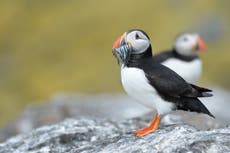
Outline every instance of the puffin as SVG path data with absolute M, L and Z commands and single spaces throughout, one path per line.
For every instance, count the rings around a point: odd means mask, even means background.
M 121 69 L 121 82 L 124 89 L 127 94 L 138 102 L 148 107 L 157 109 L 157 113 L 151 123 L 151 124 L 139 130 L 135 130 L 134 134 L 139 137 L 142 137 L 148 134 L 157 130 L 161 120 L 161 116 L 171 111 L 176 110 L 180 110 L 189 111 L 207 114 L 212 117 L 214 117 L 211 113 L 202 103 L 198 98 L 201 97 L 209 97 L 213 95 L 210 93 L 212 90 L 194 85 L 187 82 L 175 72 L 163 65 L 159 63 L 154 61 L 152 54 L 152 49 L 149 36 L 143 30 L 137 29 L 133 29 L 126 32 L 118 38 L 114 43 L 112 48 L 112 52 L 119 64 Z
M 155 61 L 160 63 L 176 72 L 178 74 L 189 83 L 196 83 L 199 79 L 201 75 L 202 71 L 202 61 L 197 54 L 197 52 L 205 52 L 207 49 L 206 45 L 203 39 L 196 33 L 182 33 L 176 37 L 173 47 L 171 49 L 163 51 L 153 57 Z

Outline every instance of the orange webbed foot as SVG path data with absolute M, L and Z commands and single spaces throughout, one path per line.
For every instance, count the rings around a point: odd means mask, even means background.
M 136 136 L 141 137 L 142 137 L 157 130 L 158 127 L 160 123 L 160 116 L 159 118 L 158 114 L 156 114 L 154 119 L 150 125 L 139 130 L 135 130 L 134 133 Z

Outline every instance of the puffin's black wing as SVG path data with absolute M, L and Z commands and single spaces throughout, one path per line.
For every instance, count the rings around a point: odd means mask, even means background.
M 161 97 L 166 100 L 172 102 L 176 104 L 176 109 L 184 110 L 187 111 L 191 111 L 200 113 L 204 113 L 214 117 L 209 111 L 202 103 L 197 97 L 207 97 L 212 96 L 211 94 L 206 92 L 211 92 L 211 90 L 193 85 L 188 83 L 176 73 L 170 69 L 160 64 L 153 61 L 153 59 L 149 59 L 149 60 L 142 61 L 140 65 L 137 66 L 142 69 L 143 69 L 147 78 L 149 82 L 158 92 Z
M 175 72 L 168 68 L 160 64 L 156 63 L 153 59 L 148 59 L 150 60 L 143 60 L 140 65 L 137 66 L 142 69 L 143 69 L 147 78 L 149 82 L 159 93 L 159 94 L 172 97 L 199 97 L 208 97 L 213 95 L 207 93 L 205 92 L 210 92 L 211 90 L 192 85 L 188 83 Z
M 157 54 L 153 56 L 153 60 L 158 63 L 161 63 L 165 61 L 170 58 L 174 57 L 174 55 L 172 51 L 173 50 L 164 50 L 166 51 L 162 51 L 162 52 Z
M 215 118 L 213 114 L 206 108 L 204 104 L 202 104 L 202 102 L 197 98 L 192 98 L 182 97 L 180 98 L 175 101 L 176 103 L 177 109 L 186 111 L 190 111 L 195 112 L 207 114 L 214 118 Z

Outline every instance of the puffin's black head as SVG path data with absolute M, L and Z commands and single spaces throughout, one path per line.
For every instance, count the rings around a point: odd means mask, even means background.
M 113 46 L 112 50 L 114 55 L 117 59 L 119 63 L 120 64 L 124 64 L 126 65 L 129 60 L 130 56 L 133 56 L 145 53 L 149 48 L 151 48 L 150 40 L 148 36 L 143 30 L 134 29 L 132 30 L 128 30 L 130 31 L 126 32 L 116 40 Z

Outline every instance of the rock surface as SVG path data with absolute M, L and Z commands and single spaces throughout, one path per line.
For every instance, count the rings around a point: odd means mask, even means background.
M 102 119 L 78 118 L 80 119 L 69 119 L 55 125 L 46 126 L 36 129 L 29 133 L 19 135 L 8 140 L 0 145 L 0 153 L 54 153 L 64 153 L 68 152 L 73 153 L 93 153 L 97 152 L 102 153 L 148 153 L 163 152 L 167 153 L 178 152 L 197 152 L 195 153 L 204 152 L 230 152 L 230 127 L 229 127 L 207 131 L 200 131 L 191 126 L 183 124 L 176 125 L 162 126 L 155 132 L 143 138 L 138 138 L 133 135 L 132 131 L 144 126 L 146 122 L 139 118 L 126 120 L 121 122 Z
M 39 105 L 34 105 L 28 106 L 26 110 L 14 121 L 10 123 L 0 130 L 0 142 L 4 141 L 8 138 L 20 133 L 26 133 L 30 131 L 35 128 L 46 125 L 51 124 L 57 123 L 64 120 L 66 118 L 75 118 L 81 116 L 104 118 L 105 117 L 109 119 L 119 121 L 135 117 L 142 116 L 149 116 L 145 113 L 153 112 L 150 116 L 150 120 L 153 117 L 154 111 L 147 108 L 139 104 L 134 102 L 134 100 L 123 94 L 119 94 L 107 93 L 95 95 L 86 95 L 76 94 L 72 95 L 59 93 L 46 101 Z M 230 102 L 229 103 L 230 96 L 229 91 L 226 91 L 223 89 L 215 87 L 209 87 L 214 90 L 214 96 L 210 98 L 201 98 L 202 101 L 214 115 L 218 121 L 220 121 L 226 124 L 230 124 L 230 110 L 229 112 Z M 186 114 L 180 114 L 179 118 L 182 118 L 183 122 L 193 125 L 200 129 L 206 129 L 206 124 L 211 124 L 214 122 L 205 122 L 210 121 L 205 118 L 201 116 L 197 116 L 191 115 L 187 116 L 187 112 Z M 175 115 L 173 120 L 178 117 L 178 114 Z M 214 125 L 213 127 L 219 127 Z M 193 122 L 198 122 L 198 124 L 196 123 Z
M 131 118 L 140 116 L 144 114 L 150 110 L 141 105 L 135 102 L 127 96 L 119 94 L 108 94 L 88 95 L 84 95 L 78 94 L 74 95 L 62 94 L 57 94 L 41 104 L 33 105 L 28 106 L 22 114 L 14 121 L 10 123 L 0 130 L 0 142 L 4 141 L 10 137 L 20 133 L 26 133 L 32 130 L 32 129 L 46 125 L 53 124 L 63 121 L 66 118 L 76 118 L 80 116 L 94 117 L 103 118 L 105 117 L 109 119 L 116 120 L 123 120 Z M 113 106 L 113 109 L 110 108 Z

